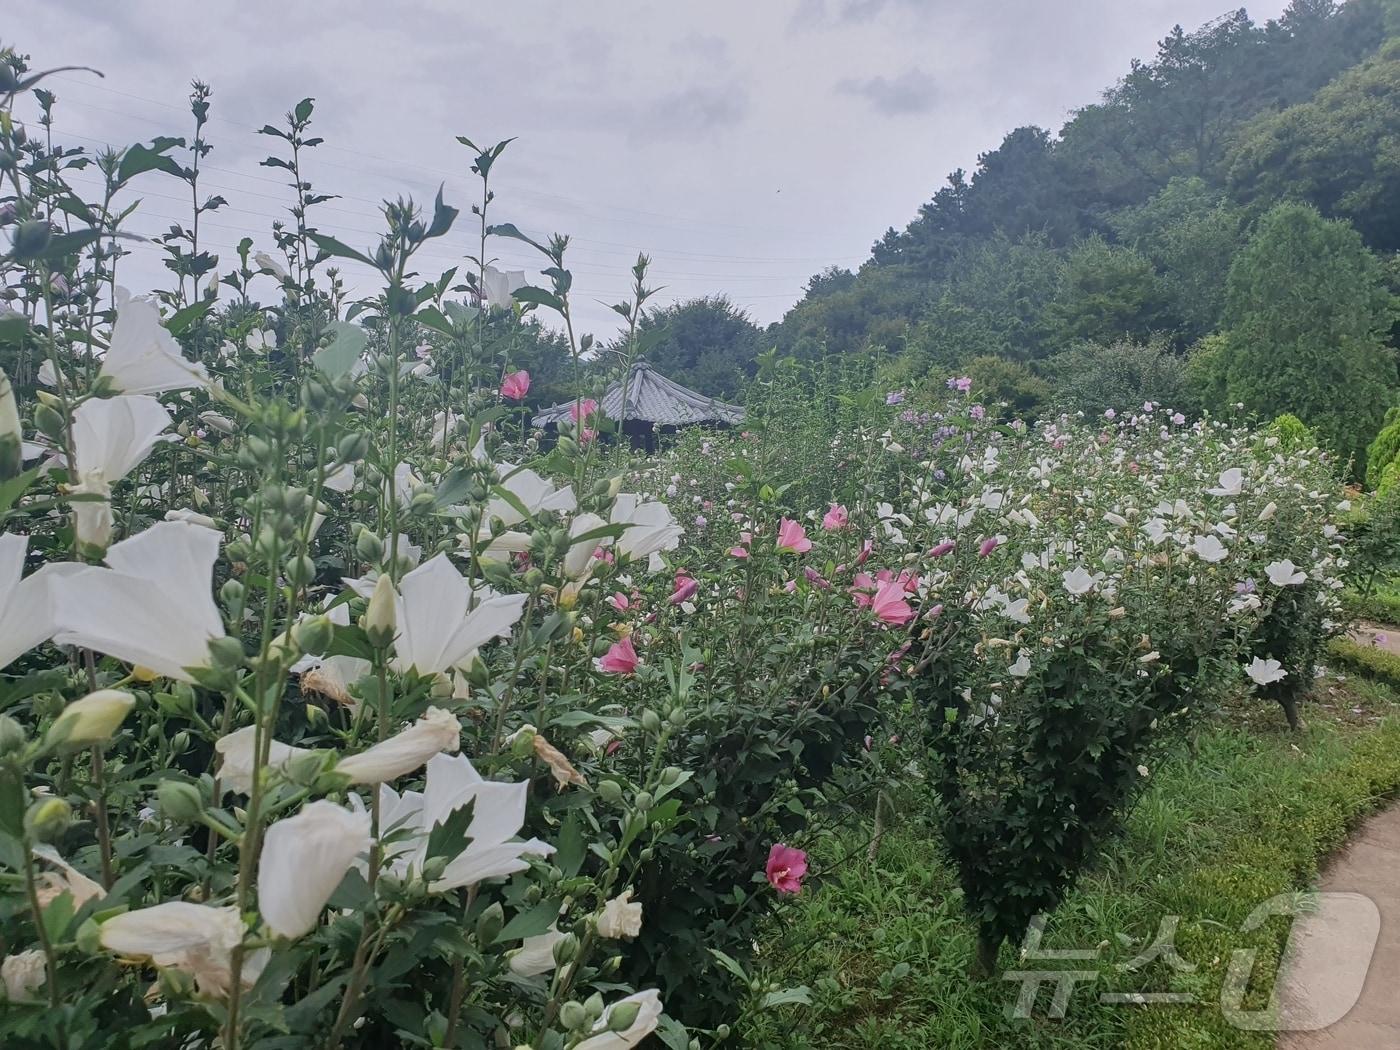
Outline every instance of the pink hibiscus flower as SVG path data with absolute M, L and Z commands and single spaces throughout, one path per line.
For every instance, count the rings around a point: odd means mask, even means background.
M 613 644 L 604 656 L 594 661 L 596 668 L 603 673 L 611 674 L 630 675 L 634 673 L 641 662 L 635 651 L 630 635 Z
M 771 847 L 765 871 L 768 882 L 780 895 L 794 895 L 800 893 L 808 867 L 807 854 L 802 850 L 779 843 Z
M 798 522 L 783 517 L 780 522 L 778 533 L 777 548 L 780 552 L 800 554 L 809 552 L 812 548 L 812 544 L 806 535 L 804 527 Z
M 904 587 L 897 581 L 889 581 L 879 585 L 870 603 L 871 611 L 883 623 L 896 626 L 904 626 L 914 617 L 914 610 L 904 598 Z
M 530 387 L 531 378 L 529 372 L 525 370 L 518 370 L 505 376 L 500 388 L 501 395 L 508 400 L 519 401 L 525 397 Z

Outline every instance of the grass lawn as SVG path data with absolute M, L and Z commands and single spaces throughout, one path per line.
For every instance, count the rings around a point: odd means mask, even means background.
M 851 829 L 840 841 L 821 844 L 822 854 L 856 857 L 810 886 L 781 912 L 762 943 L 758 982 L 809 986 L 813 1005 L 748 1010 L 736 1030 L 754 1047 L 970 1050 L 974 1048 L 1118 1048 L 1164 1050 L 1273 1047 L 1273 1037 L 1228 1025 L 1220 1008 L 1222 978 L 1236 949 L 1258 950 L 1245 1009 L 1266 1006 L 1289 923 L 1275 918 L 1250 934 L 1238 931 L 1255 906 L 1280 893 L 1305 887 L 1355 823 L 1400 788 L 1400 693 L 1356 677 L 1320 683 L 1316 700 L 1305 707 L 1306 729 L 1289 735 L 1278 709 L 1257 702 L 1233 708 L 1199 735 L 1194 755 L 1184 751 L 1152 774 L 1152 784 L 1130 818 L 1127 831 L 1048 923 L 1041 949 L 1098 949 L 1096 959 L 1018 963 L 1021 945 L 1002 949 L 1001 970 L 1097 970 L 1097 979 L 1076 985 L 1063 1020 L 1048 1017 L 1053 983 L 1043 987 L 1032 1019 L 1011 1019 L 1020 982 L 970 983 L 965 976 L 973 943 L 954 873 L 944 859 L 936 826 L 920 816 L 914 795 L 902 802 L 874 865 L 865 860 L 869 828 Z M 1168 916 L 1179 916 L 1175 946 L 1189 973 L 1162 959 L 1125 971 Z M 1190 993 L 1193 1005 L 1103 1005 L 1098 996 L 1108 993 Z

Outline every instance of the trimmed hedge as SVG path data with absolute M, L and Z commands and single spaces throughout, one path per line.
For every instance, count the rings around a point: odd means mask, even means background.
M 1376 591 L 1364 598 L 1357 591 L 1347 590 L 1343 596 L 1343 603 L 1348 612 L 1355 617 L 1392 625 L 1400 625 L 1400 593 L 1392 591 Z
M 1328 654 L 1333 664 L 1345 668 L 1395 687 L 1400 688 L 1400 656 L 1375 646 L 1363 645 L 1344 638 L 1335 638 L 1328 643 Z

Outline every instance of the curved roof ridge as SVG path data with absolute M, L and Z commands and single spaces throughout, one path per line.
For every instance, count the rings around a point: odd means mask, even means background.
M 698 393 L 665 376 L 643 359 L 632 364 L 626 376 L 626 412 L 622 412 L 623 379 L 616 380 L 606 390 L 600 406 L 604 415 L 611 419 L 637 420 L 664 425 L 681 425 L 707 422 L 742 423 L 745 415 L 743 408 Z M 532 419 L 535 426 L 567 421 L 576 402 L 569 400 L 543 410 Z

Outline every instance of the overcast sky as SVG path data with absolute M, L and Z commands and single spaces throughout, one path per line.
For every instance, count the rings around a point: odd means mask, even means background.
M 651 254 L 658 302 L 724 291 L 762 324 L 777 319 L 798 298 L 808 276 L 828 265 L 857 266 L 886 227 L 905 225 L 956 166 L 968 168 L 1017 124 L 1059 127 L 1074 108 L 1092 101 L 1178 22 L 1190 29 L 1230 9 L 1227 0 L 710 0 L 690 4 L 612 0 L 333 0 L 241 0 L 237 5 L 163 0 L 0 0 L 6 13 L 3 42 L 31 54 L 35 68 L 83 63 L 104 71 L 105 80 L 72 72 L 45 84 L 59 94 L 55 134 L 75 145 L 121 144 L 190 132 L 187 84 L 198 76 L 214 88 L 206 187 L 231 204 L 203 225 L 226 272 L 242 234 L 271 249 L 270 224 L 290 198 L 279 171 L 257 165 L 278 142 L 253 133 L 309 94 L 317 99 L 314 131 L 327 139 L 305 166 L 317 190 L 342 197 L 316 210 L 315 223 L 356 247 L 373 243 L 381 198 L 406 193 L 429 203 L 440 182 L 465 214 L 421 262 L 432 275 L 454 264 L 472 244 L 470 203 L 478 193 L 459 133 L 480 143 L 516 136 L 493 174 L 492 222 L 512 221 L 528 233 L 568 232 L 581 326 L 607 338 L 616 318 L 596 301 L 615 302 L 626 293 L 629 266 L 639 249 Z M 178 181 L 153 173 L 141 178 L 138 232 L 155 233 L 189 212 Z M 146 246 L 125 272 L 135 291 L 162 280 L 157 249 Z M 535 265 L 528 247 L 497 240 L 494 253 L 512 267 Z M 1250 5 L 1259 21 L 1280 15 L 1286 0 Z M 348 274 L 356 292 L 370 289 L 362 274 Z

